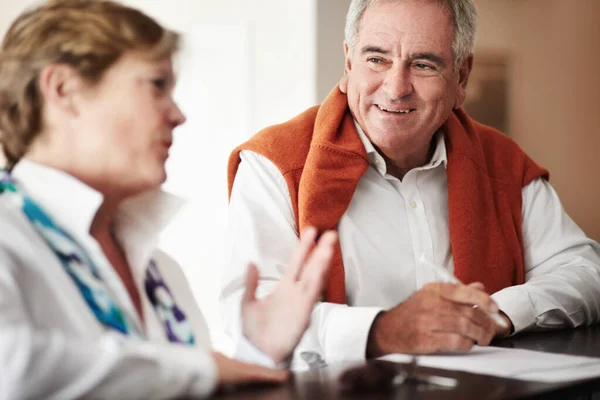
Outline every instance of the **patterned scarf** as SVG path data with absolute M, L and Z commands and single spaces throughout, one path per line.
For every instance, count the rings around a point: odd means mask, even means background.
M 78 289 L 91 310 L 101 324 L 129 336 L 140 339 L 144 337 L 143 333 L 139 331 L 131 320 L 122 310 L 102 278 L 97 268 L 85 250 L 66 231 L 56 224 L 42 208 L 28 196 L 24 192 L 8 173 L 0 171 L 0 195 L 12 197 L 20 206 L 23 212 L 33 226 L 55 254 Z M 169 341 L 194 345 L 194 335 L 190 324 L 185 315 L 176 303 L 154 260 L 150 260 L 146 270 L 144 286 L 146 294 L 163 325 Z

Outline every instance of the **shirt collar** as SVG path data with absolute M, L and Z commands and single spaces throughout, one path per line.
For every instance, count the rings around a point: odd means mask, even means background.
M 102 194 L 74 177 L 64 172 L 23 158 L 13 168 L 11 174 L 28 195 L 45 209 L 61 227 L 77 237 L 89 237 L 89 231 L 94 218 L 103 200 Z M 129 263 L 132 268 L 144 268 L 155 250 L 160 234 L 183 204 L 183 200 L 160 189 L 155 189 L 127 199 L 120 205 L 115 222 L 115 234 L 127 257 Z
M 386 175 L 387 168 L 384 159 L 375 148 L 355 119 L 354 122 L 358 135 L 364 146 L 369 159 L 370 163 L 382 176 Z M 426 164 L 418 168 L 424 170 L 438 167 L 442 163 L 445 169 L 447 166 L 447 154 L 443 132 L 440 128 L 435 134 L 433 138 L 435 142 L 435 150 L 429 162 Z

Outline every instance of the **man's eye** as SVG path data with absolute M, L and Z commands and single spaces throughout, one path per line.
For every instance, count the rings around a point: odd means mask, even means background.
M 381 58 L 373 57 L 369 58 L 368 58 L 367 62 L 368 60 L 369 63 L 378 64 L 382 63 L 383 61 Z
M 420 70 L 431 70 L 434 68 L 431 66 L 426 64 L 418 63 L 414 65 L 416 66 L 415 67 Z

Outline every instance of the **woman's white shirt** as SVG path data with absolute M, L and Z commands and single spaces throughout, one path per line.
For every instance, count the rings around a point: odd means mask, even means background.
M 68 174 L 24 159 L 18 162 L 11 174 L 21 187 L 59 226 L 70 234 L 88 253 L 118 304 L 143 332 L 147 340 L 129 338 L 102 325 L 96 318 L 55 254 L 32 226 L 13 197 L 0 194 L 0 372 L 0 399 L 52 398 L 61 399 L 85 397 L 143 399 L 209 395 L 217 384 L 217 372 L 211 353 L 207 326 L 196 304 L 185 277 L 177 264 L 165 254 L 156 250 L 159 234 L 182 204 L 180 199 L 159 190 L 129 199 L 120 206 L 115 225 L 115 234 L 126 255 L 142 301 L 144 321 L 140 320 L 124 286 L 89 231 L 93 219 L 104 198 L 101 194 Z M 144 279 L 147 263 L 153 258 L 179 306 L 186 314 L 195 332 L 195 346 L 169 343 L 164 328 L 144 290 Z M 241 343 L 236 353 L 254 355 L 257 362 L 267 363 L 263 355 L 247 343 Z

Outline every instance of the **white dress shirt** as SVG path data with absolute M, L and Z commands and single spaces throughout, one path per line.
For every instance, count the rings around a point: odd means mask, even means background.
M 67 174 L 23 159 L 13 168 L 12 175 L 23 189 L 57 224 L 71 235 L 88 253 L 117 303 L 148 340 L 128 338 L 106 327 L 99 322 L 55 254 L 32 226 L 14 197 L 0 194 L 0 399 L 69 399 L 74 398 L 157 399 L 186 396 L 205 396 L 211 393 L 217 382 L 217 371 L 211 354 L 208 330 L 183 273 L 175 262 L 156 248 L 159 233 L 182 204 L 181 200 L 159 190 L 142 194 L 123 203 L 117 216 L 115 233 L 125 253 L 141 298 L 144 319 L 142 323 L 122 282 L 104 255 L 98 243 L 89 233 L 91 223 L 104 198 L 100 193 Z M 195 336 L 195 346 L 169 343 L 163 325 L 144 291 L 144 280 L 147 264 L 152 256 L 178 304 L 192 324 Z
M 348 209 L 339 222 L 338 229 L 345 273 L 347 306 L 323 302 L 315 306 L 310 327 L 296 350 L 292 368 L 304 368 L 323 363 L 364 360 L 369 330 L 376 315 L 401 303 L 427 283 L 437 281 L 434 271 L 416 262 L 421 255 L 453 272 L 453 260 L 449 237 L 446 167 L 446 150 L 442 132 L 435 134 L 436 150 L 429 163 L 408 172 L 402 181 L 386 173 L 385 161 L 357 125 L 359 134 L 370 160 L 370 167 L 360 179 Z M 600 319 L 600 246 L 588 238 L 565 213 L 555 192 L 547 181 L 538 179 L 523 188 L 523 235 L 525 254 L 526 284 L 504 289 L 492 295 L 502 311 L 506 313 L 514 324 L 515 332 L 531 329 L 554 328 L 590 324 Z M 276 166 L 261 155 L 248 151 L 242 151 L 240 164 L 234 183 L 230 201 L 226 261 L 221 300 L 226 331 L 234 338 L 239 336 L 239 301 L 242 291 L 246 263 L 253 261 L 260 269 L 259 294 L 264 295 L 271 291 L 281 278 L 298 240 L 298 231 L 286 182 Z

